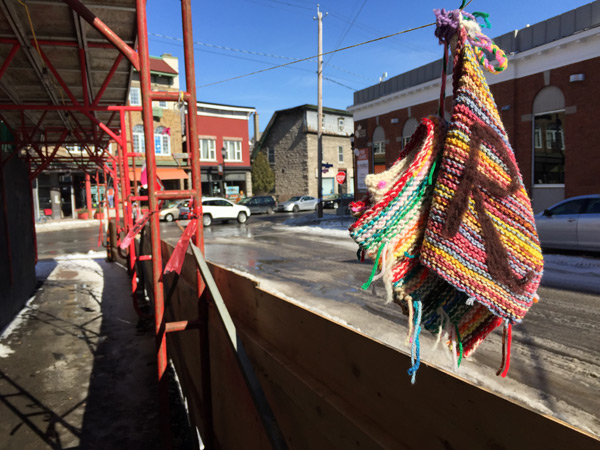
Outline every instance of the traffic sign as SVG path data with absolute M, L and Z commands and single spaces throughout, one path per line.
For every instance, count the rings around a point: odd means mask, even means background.
M 342 171 L 339 171 L 336 175 L 335 179 L 338 184 L 344 184 L 346 177 L 346 172 Z

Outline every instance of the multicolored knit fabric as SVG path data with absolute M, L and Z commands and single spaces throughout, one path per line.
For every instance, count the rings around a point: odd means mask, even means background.
M 501 321 L 486 309 L 467 305 L 468 296 L 461 292 L 420 262 L 419 255 L 423 240 L 431 203 L 433 182 L 435 178 L 436 163 L 441 153 L 440 145 L 445 137 L 445 121 L 436 116 L 423 119 L 399 158 L 390 169 L 384 172 L 367 176 L 365 182 L 369 190 L 368 203 L 363 214 L 349 229 L 352 237 L 369 258 L 375 261 L 371 282 L 382 277 L 388 295 L 387 302 L 393 301 L 401 306 L 404 313 L 413 317 L 413 302 L 420 303 L 420 324 L 410 330 L 410 335 L 420 325 L 433 333 L 444 331 L 457 332 L 456 339 L 462 347 L 462 356 L 468 356 Z M 380 274 L 374 278 L 376 270 L 380 268 Z
M 475 301 L 484 306 L 493 314 L 509 323 L 520 322 L 532 304 L 542 275 L 543 261 L 531 206 L 506 133 L 485 78 L 475 56 L 464 27 L 460 25 L 454 54 L 453 83 L 453 110 L 433 195 L 433 199 L 421 255 L 421 261 L 458 290 L 467 294 L 471 303 Z
M 401 300 L 413 290 L 418 289 L 423 282 L 421 273 L 424 269 L 418 258 L 429 211 L 433 186 L 433 172 L 436 160 L 440 153 L 445 133 L 445 124 L 439 117 L 424 118 L 406 147 L 406 157 L 398 159 L 390 169 L 384 172 L 367 176 L 365 182 L 370 194 L 368 209 L 349 229 L 351 237 L 356 241 L 367 256 L 376 262 L 370 282 L 374 279 L 383 278 L 388 296 L 387 301 Z M 377 268 L 381 269 L 380 276 L 374 277 Z M 407 284 L 408 279 L 413 281 Z

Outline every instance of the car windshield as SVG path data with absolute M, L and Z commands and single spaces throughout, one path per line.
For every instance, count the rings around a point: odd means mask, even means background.
M 248 198 L 243 198 L 245 199 L 240 200 L 238 204 L 246 204 L 252 199 L 247 197 Z
M 291 198 L 290 197 L 289 201 L 299 201 L 301 197 L 299 196 L 295 196 Z

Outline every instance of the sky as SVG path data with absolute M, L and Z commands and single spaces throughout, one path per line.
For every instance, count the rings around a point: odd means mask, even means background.
M 260 119 L 260 131 L 264 130 L 274 111 L 317 102 L 317 59 L 229 81 L 224 80 L 318 54 L 318 25 L 316 19 L 317 3 L 307 0 L 234 0 L 202 1 L 194 0 L 192 5 L 197 94 L 198 101 L 202 101 L 256 108 Z M 441 58 L 442 49 L 434 35 L 434 26 L 324 56 L 323 106 L 344 109 L 353 104 L 353 92 L 378 83 L 385 72 L 389 78 Z M 401 0 L 322 0 L 319 7 L 323 14 L 323 53 L 435 22 L 433 8 L 457 9 L 462 1 L 423 0 L 412 2 Z M 491 38 L 539 22 L 591 2 L 587 0 L 545 0 L 541 2 L 509 0 L 500 1 L 474 0 L 464 9 L 469 12 L 480 11 L 488 13 L 492 28 L 484 30 Z M 147 0 L 150 55 L 168 53 L 180 58 L 180 85 L 185 86 L 180 3 L 175 1 Z

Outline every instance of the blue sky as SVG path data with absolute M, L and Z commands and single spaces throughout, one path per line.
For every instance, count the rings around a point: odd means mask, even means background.
M 235 80 L 209 86 L 205 85 L 317 54 L 316 2 L 305 0 L 239 0 L 192 1 L 196 72 L 197 96 L 202 101 L 254 107 L 259 114 L 262 132 L 274 111 L 308 103 L 317 104 L 317 59 Z M 328 107 L 344 109 L 353 103 L 353 92 L 377 83 L 385 71 L 391 77 L 442 57 L 442 51 L 431 27 L 333 54 L 324 58 L 323 104 Z M 329 13 L 323 21 L 323 48 L 325 52 L 434 22 L 433 8 L 457 9 L 461 2 L 382 0 L 325 0 L 320 2 L 321 11 Z M 492 26 L 486 33 L 492 37 L 544 20 L 590 2 L 586 0 L 502 1 L 474 0 L 465 10 L 489 12 Z M 180 58 L 181 83 L 185 87 L 180 7 L 177 1 L 147 0 L 150 55 L 169 53 Z

